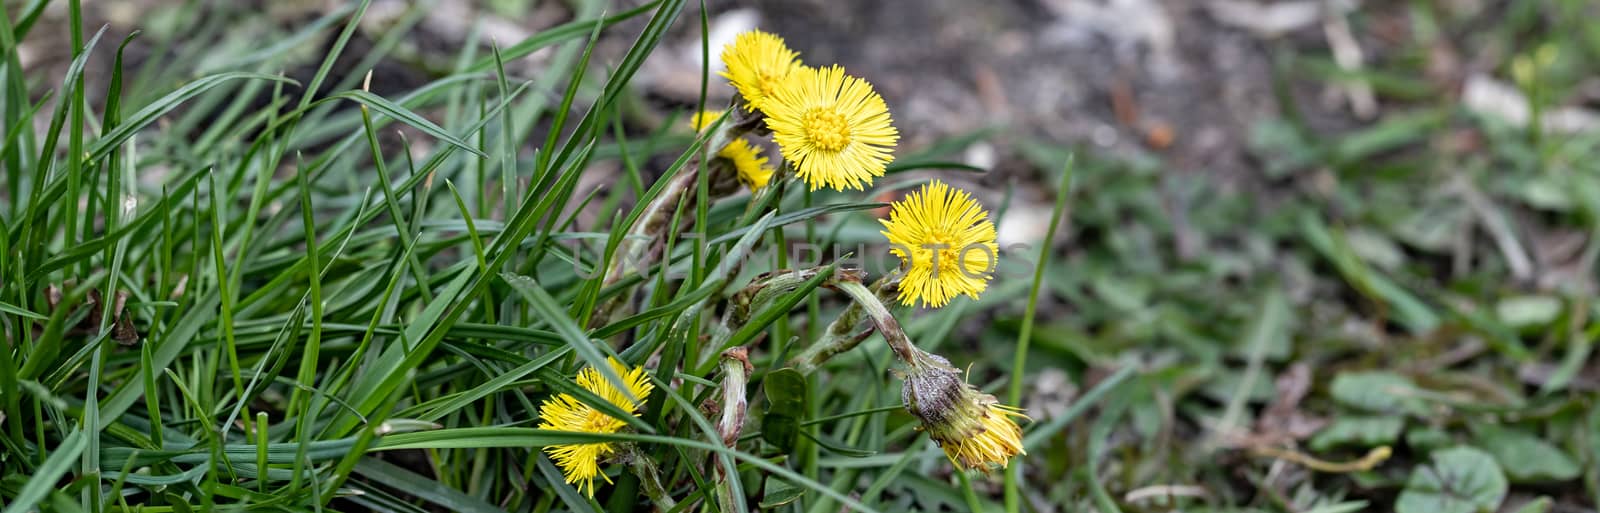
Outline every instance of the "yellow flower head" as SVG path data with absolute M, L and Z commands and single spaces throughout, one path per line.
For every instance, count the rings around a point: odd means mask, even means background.
M 768 164 L 768 158 L 762 155 L 762 148 L 751 144 L 743 138 L 734 138 L 718 151 L 717 157 L 726 159 L 734 165 L 739 181 L 754 192 L 766 186 L 775 172 L 774 168 Z M 723 111 L 704 110 L 692 116 L 690 120 L 691 127 L 696 130 L 701 130 L 714 123 L 724 115 Z
M 796 69 L 801 67 L 797 53 L 789 49 L 780 37 L 763 31 L 753 30 L 739 34 L 734 41 L 723 49 L 721 58 L 726 70 L 720 74 L 729 80 L 745 100 L 746 110 L 753 111 L 759 109 L 764 112 L 769 98 L 777 87 Z
M 900 284 L 898 298 L 903 305 L 911 305 L 920 299 L 925 306 L 942 307 L 960 293 L 975 299 L 985 290 L 998 256 L 995 226 L 987 219 L 988 213 L 967 193 L 936 180 L 892 205 L 889 219 L 880 221 L 885 228 L 882 232 L 892 245 L 891 252 L 902 259 L 904 275 Z
M 994 467 L 1005 467 L 1011 457 L 1026 454 L 1022 441 L 1022 432 L 1013 417 L 1027 418 L 1019 409 L 1000 404 L 994 396 L 981 392 L 958 378 L 960 371 L 950 366 L 947 359 L 924 352 L 906 377 L 902 395 L 906 409 L 921 420 L 921 427 L 944 451 L 954 464 L 967 469 L 988 470 Z
M 540 407 L 541 424 L 538 429 L 591 433 L 614 433 L 626 426 L 626 422 L 600 411 L 568 394 L 563 393 L 546 400 Z M 588 367 L 580 371 L 576 379 L 578 385 L 621 409 L 638 415 L 638 410 L 654 387 L 642 367 L 630 369 L 612 357 L 608 363 L 628 388 L 620 391 L 595 368 Z M 613 443 L 587 443 L 548 446 L 544 449 L 561 468 L 568 483 L 575 484 L 580 491 L 592 497 L 596 476 L 612 482 L 600 469 L 600 461 L 614 453 L 616 449 Z
M 762 151 L 760 147 L 751 144 L 742 138 L 738 138 L 731 141 L 718 152 L 718 157 L 727 159 L 733 163 L 737 173 L 739 181 L 753 191 L 758 190 L 766 186 L 775 172 L 773 168 L 768 165 L 768 158 L 761 155 Z
M 826 186 L 839 190 L 848 188 L 860 190 L 872 183 L 874 177 L 883 176 L 886 165 L 893 160 L 892 151 L 898 138 L 885 102 L 865 80 L 846 75 L 842 67 L 833 66 L 819 69 L 804 68 L 794 71 L 765 106 L 766 121 L 785 158 L 795 163 L 798 176 L 807 182 L 811 191 Z

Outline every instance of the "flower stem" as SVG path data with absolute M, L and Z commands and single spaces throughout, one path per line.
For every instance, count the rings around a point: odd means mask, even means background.
M 871 285 L 870 289 L 861 285 L 859 275 L 841 273 L 832 286 L 851 296 L 853 300 L 828 327 L 820 339 L 790 361 L 789 365 L 807 375 L 836 355 L 846 352 L 856 347 L 872 333 L 872 329 L 857 330 L 856 326 L 869 317 L 873 318 L 874 326 L 885 333 L 886 340 L 892 337 L 891 331 L 908 346 L 909 341 L 884 304 L 896 293 L 901 276 L 897 270 L 882 277 Z M 885 319 L 894 326 L 892 330 L 884 330 L 879 318 Z M 891 341 L 891 348 L 899 342 Z M 859 294 L 858 288 L 867 292 Z
M 718 430 L 724 444 L 730 448 L 734 446 L 740 436 L 746 417 L 748 403 L 745 390 L 748 383 L 748 376 L 754 370 L 748 359 L 748 350 L 743 347 L 735 347 L 723 352 L 721 365 L 723 372 L 721 414 L 718 424 Z
M 652 265 L 660 255 L 667 231 L 675 228 L 673 221 L 678 208 L 693 209 L 696 196 L 690 193 L 698 183 L 700 173 L 711 166 L 701 160 L 703 155 L 713 155 L 730 141 L 750 130 L 748 124 L 741 122 L 722 122 L 716 130 L 704 136 L 706 152 L 694 154 L 668 181 L 664 187 L 646 207 L 643 214 L 633 222 L 624 238 L 619 242 L 618 253 L 614 255 L 602 281 L 603 288 L 614 285 L 627 276 L 630 263 L 639 272 Z M 598 306 L 589 323 L 590 328 L 608 324 L 612 315 L 631 296 L 621 294 Z
M 722 323 L 727 329 L 731 330 L 741 326 L 748 322 L 750 315 L 779 297 L 795 290 L 824 271 L 827 266 L 794 270 L 784 269 L 764 273 L 753 278 L 747 286 L 736 293 L 729 300 L 729 306 Z
M 657 469 L 655 465 L 648 456 L 630 445 L 623 451 L 623 457 L 630 471 L 639 479 L 642 489 L 657 509 L 664 512 L 672 510 L 678 504 L 671 497 L 661 483 Z

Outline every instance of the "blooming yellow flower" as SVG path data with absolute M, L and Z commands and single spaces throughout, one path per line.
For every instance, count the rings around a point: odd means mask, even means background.
M 727 159 L 733 163 L 737 173 L 739 181 L 753 191 L 761 189 L 767 185 L 775 171 L 768 163 L 768 158 L 761 155 L 762 149 L 758 146 L 752 145 L 742 138 L 738 138 L 731 141 L 718 152 L 718 157 Z
M 1012 417 L 1028 418 L 1019 409 L 1000 404 L 994 396 L 982 392 L 959 379 L 959 372 L 942 357 L 922 352 L 906 377 L 902 395 L 906 409 L 921 420 L 921 426 L 954 464 L 967 469 L 988 470 L 994 467 L 1006 467 L 1011 457 L 1026 454 L 1022 441 L 1022 431 Z
M 720 74 L 729 80 L 745 100 L 745 106 L 748 111 L 760 110 L 766 113 L 766 105 L 774 90 L 796 69 L 801 67 L 797 53 L 788 48 L 781 37 L 758 30 L 753 30 L 739 34 L 734 42 L 724 47 L 721 58 L 726 70 Z
M 614 433 L 626 426 L 626 422 L 600 411 L 568 394 L 563 393 L 546 400 L 540 407 L 541 424 L 538 429 L 591 433 Z M 607 361 L 628 389 L 620 391 L 595 368 L 588 367 L 579 372 L 576 381 L 579 386 L 623 410 L 636 414 L 653 388 L 643 367 L 630 369 L 624 364 L 613 358 Z M 612 482 L 600 469 L 600 461 L 616 452 L 615 444 L 604 442 L 547 446 L 545 450 L 561 468 L 567 482 L 575 484 L 580 491 L 592 497 L 596 476 Z
M 754 192 L 766 186 L 775 172 L 774 168 L 768 164 L 768 158 L 762 155 L 763 149 L 741 138 L 734 138 L 718 151 L 717 157 L 726 159 L 734 165 L 739 181 Z M 723 111 L 704 110 L 692 116 L 690 120 L 691 127 L 698 131 L 714 123 L 724 115 Z
M 920 299 L 925 306 L 942 307 L 960 293 L 976 299 L 985 290 L 998 256 L 995 226 L 987 219 L 988 213 L 967 193 L 936 180 L 892 204 L 889 220 L 879 220 L 886 229 L 881 232 L 892 245 L 891 252 L 902 259 L 904 275 L 900 284 L 898 297 L 901 303 L 910 306 Z
M 885 102 L 865 80 L 847 75 L 842 67 L 833 66 L 819 69 L 802 68 L 793 72 L 763 108 L 767 123 L 785 158 L 795 163 L 798 176 L 807 182 L 811 191 L 826 186 L 839 190 L 848 188 L 860 190 L 872 183 L 874 177 L 883 176 L 886 165 L 893 160 L 892 151 L 898 138 Z

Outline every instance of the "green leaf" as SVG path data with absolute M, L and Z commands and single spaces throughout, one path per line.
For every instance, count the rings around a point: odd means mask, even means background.
M 763 389 L 768 405 L 766 412 L 762 419 L 762 438 L 785 454 L 793 451 L 799 435 L 801 423 L 805 412 L 807 386 L 805 377 L 797 370 L 790 368 L 784 368 L 770 373 L 763 382 Z
M 1514 482 L 1566 481 L 1576 478 L 1581 472 L 1579 465 L 1561 449 L 1525 431 L 1494 426 L 1486 426 L 1477 430 L 1475 444 L 1491 453 L 1505 470 L 1507 476 Z
M 191 505 L 180 495 L 172 493 L 165 493 L 165 498 L 167 503 L 175 513 L 192 513 L 193 510 Z
M 352 90 L 333 95 L 322 101 L 337 99 L 347 99 L 355 101 L 383 114 L 450 144 L 480 157 L 487 158 L 488 156 L 470 144 L 456 137 L 441 127 L 414 112 L 387 99 L 362 90 Z
M 21 307 L 2 301 L 0 301 L 0 312 L 4 312 L 28 318 L 39 320 L 47 320 L 48 317 L 25 309 Z
M 958 162 L 940 161 L 908 161 L 896 160 L 885 167 L 884 174 L 889 174 L 920 170 L 948 170 L 978 173 L 986 173 L 987 169 Z
M 31 511 L 50 491 L 55 490 L 58 481 L 78 459 L 86 445 L 84 431 L 77 430 L 63 440 L 58 447 L 49 452 L 49 456 L 40 467 L 33 472 L 28 480 L 6 506 L 3 513 L 21 513 Z
M 1394 506 L 1397 513 L 1487 513 L 1496 511 L 1507 495 L 1508 484 L 1502 470 L 1491 455 L 1473 447 L 1460 446 L 1433 452 L 1431 464 L 1416 467 Z
M 526 300 L 543 319 L 551 325 L 567 344 L 583 361 L 596 370 L 617 390 L 629 390 L 627 384 L 608 362 L 607 356 L 600 351 L 596 342 L 588 337 L 572 318 L 566 314 L 552 297 L 532 278 L 503 271 L 499 276 Z M 585 403 L 644 432 L 653 433 L 655 428 L 604 400 L 585 401 Z M 584 395 L 579 395 L 580 400 L 584 400 Z
M 728 448 L 718 443 L 709 443 L 692 439 L 629 433 L 592 433 L 549 431 L 526 428 L 501 427 L 461 428 L 393 435 L 382 439 L 376 447 L 380 450 L 393 450 L 439 448 L 541 447 L 551 445 L 612 442 L 623 441 L 664 444 L 727 455 L 797 485 L 804 487 L 841 502 L 855 510 L 870 512 L 877 511 L 848 496 L 783 466 L 770 462 L 765 458 Z
M 1404 419 L 1400 416 L 1367 416 L 1351 415 L 1339 417 L 1321 430 L 1310 440 L 1309 445 L 1313 450 L 1322 451 L 1343 446 L 1372 447 L 1382 445 L 1391 445 L 1397 440 L 1404 426 Z
M 765 495 L 759 504 L 759 508 L 763 510 L 774 509 L 793 502 L 804 495 L 805 489 L 791 485 L 782 480 L 769 480 Z
M 1320 215 L 1308 212 L 1300 218 L 1301 231 L 1307 242 L 1332 263 L 1351 286 L 1363 294 L 1392 308 L 1395 320 L 1416 334 L 1427 333 L 1437 328 L 1440 323 L 1439 315 L 1426 303 L 1382 273 L 1375 270 L 1361 259 L 1342 230 L 1330 229 Z
M 1331 386 L 1331 394 L 1334 399 L 1344 405 L 1371 412 L 1382 413 L 1425 413 L 1425 405 L 1418 395 L 1419 390 L 1411 379 L 1395 373 L 1383 371 L 1349 372 L 1339 374 L 1334 380 Z
M 1426 109 L 1417 112 L 1401 113 L 1387 116 L 1385 120 L 1370 127 L 1356 131 L 1334 142 L 1330 147 L 1331 157 L 1340 162 L 1353 163 L 1369 156 L 1412 142 L 1428 133 L 1446 119 L 1448 111 L 1431 109 Z
M 470 496 L 429 477 L 423 476 L 391 463 L 371 457 L 363 457 L 355 468 L 356 473 L 374 481 L 398 490 L 402 490 L 407 494 L 439 506 L 448 511 L 467 513 L 501 513 L 505 511 L 478 498 Z
M 208 90 L 231 80 L 242 79 L 268 80 L 300 85 L 296 81 L 279 76 L 256 73 L 240 72 L 230 72 L 202 77 L 144 107 L 127 118 L 125 122 L 100 138 L 87 151 L 91 154 L 84 160 L 95 161 L 104 157 L 133 135 L 183 103 Z

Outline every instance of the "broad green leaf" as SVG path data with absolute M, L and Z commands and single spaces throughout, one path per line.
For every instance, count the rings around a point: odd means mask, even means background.
M 1577 462 L 1562 450 L 1549 442 L 1522 430 L 1492 426 L 1478 428 L 1474 444 L 1491 453 L 1504 469 L 1507 476 L 1514 482 L 1533 482 L 1566 481 L 1575 478 L 1582 472 Z
M 1344 405 L 1375 413 L 1425 413 L 1425 404 L 1416 392 L 1420 391 L 1411 379 L 1395 373 L 1384 371 L 1372 371 L 1368 372 L 1348 372 L 1339 374 L 1334 380 L 1331 386 L 1331 394 L 1334 399 Z
M 1417 466 L 1394 505 L 1396 513 L 1488 513 L 1496 511 L 1508 493 L 1508 482 L 1492 455 L 1465 445 L 1433 452 L 1430 464 Z
M 804 495 L 805 489 L 791 485 L 782 480 L 768 480 L 768 486 L 765 495 L 759 504 L 760 508 L 764 510 L 774 509 L 793 502 Z
M 763 382 L 763 389 L 768 405 L 767 409 L 762 419 L 762 438 L 777 447 L 782 453 L 792 452 L 798 439 L 805 410 L 807 387 L 806 378 L 797 370 L 786 368 L 771 372 Z

